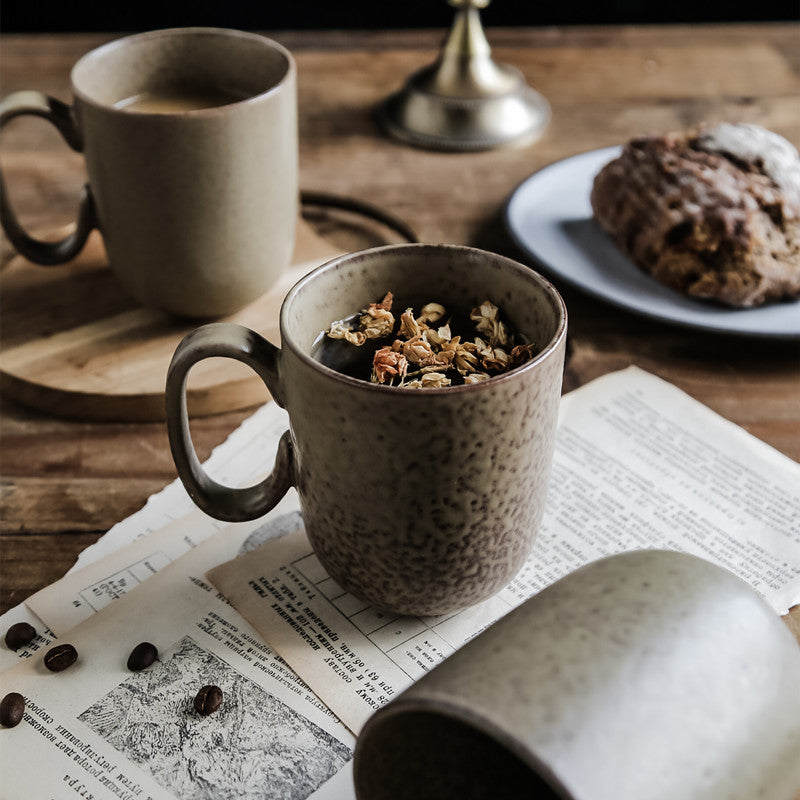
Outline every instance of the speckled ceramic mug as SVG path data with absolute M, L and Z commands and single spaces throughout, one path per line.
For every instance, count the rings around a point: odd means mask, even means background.
M 295 64 L 289 50 L 261 35 L 213 28 L 184 28 L 149 32 L 115 40 L 84 55 L 71 72 L 72 106 L 36 91 L 23 91 L 7 96 L 0 104 L 0 126 L 23 114 L 41 116 L 53 123 L 73 149 L 84 153 L 89 180 L 81 197 L 76 230 L 56 244 L 39 241 L 26 234 L 14 215 L 3 186 L 0 219 L 9 238 L 21 255 L 42 265 L 62 263 L 78 255 L 93 227 L 101 231 L 111 266 L 123 286 L 140 302 L 183 317 L 210 318 L 231 313 L 259 297 L 275 283 L 289 264 L 293 250 L 298 201 L 298 156 Z
M 612 556 L 578 570 L 550 586 L 490 627 L 372 716 L 359 734 L 354 763 L 357 800 L 520 800 L 791 800 L 800 785 L 800 647 L 778 616 L 750 586 L 726 570 L 692 555 L 651 549 Z
M 280 315 L 281 350 L 246 328 L 220 323 L 199 327 L 179 345 L 169 370 L 166 389 L 168 430 L 177 471 L 195 503 L 209 514 L 227 520 L 253 519 L 267 512 L 292 485 L 297 488 L 307 534 L 322 565 L 344 589 L 379 608 L 406 614 L 441 614 L 474 604 L 504 587 L 528 557 L 542 516 L 552 457 L 563 369 L 567 322 L 565 305 L 556 290 L 537 273 L 507 258 L 468 247 L 412 244 L 377 248 L 334 259 L 306 276 L 287 294 Z M 383 298 L 390 290 L 404 307 L 434 301 L 464 313 L 488 299 L 498 306 L 511 328 L 541 350 L 524 366 L 479 384 L 433 389 L 405 389 L 372 383 L 339 373 L 311 357 L 315 343 L 330 325 Z M 264 380 L 276 402 L 288 411 L 291 429 L 283 436 L 273 474 L 258 486 L 235 490 L 218 485 L 202 470 L 192 447 L 186 410 L 185 380 L 192 365 L 209 356 L 233 357 L 252 366 Z

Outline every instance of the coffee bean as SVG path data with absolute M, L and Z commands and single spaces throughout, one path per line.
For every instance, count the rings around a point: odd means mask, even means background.
M 25 698 L 19 693 L 15 692 L 11 692 L 4 697 L 0 703 L 0 724 L 4 727 L 9 728 L 14 727 L 19 724 L 23 717 L 25 709 Z
M 16 650 L 30 643 L 37 635 L 35 628 L 27 622 L 20 622 L 11 626 L 8 630 L 5 636 L 5 644 L 12 650 Z
M 145 669 L 152 665 L 158 658 L 158 650 L 152 643 L 146 642 L 142 642 L 135 647 L 131 652 L 128 659 L 127 664 L 128 669 L 132 671 L 140 671 Z
M 78 657 L 77 651 L 73 645 L 69 644 L 59 644 L 48 650 L 43 659 L 44 666 L 49 670 L 53 672 L 59 672 L 64 670 L 74 664 Z
M 216 711 L 221 705 L 223 698 L 223 692 L 218 686 L 212 685 L 206 685 L 199 691 L 194 700 L 194 707 L 197 712 L 203 716 L 208 715 Z

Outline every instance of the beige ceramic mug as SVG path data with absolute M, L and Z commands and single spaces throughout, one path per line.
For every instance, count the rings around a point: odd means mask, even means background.
M 360 733 L 353 761 L 357 800 L 519 800 L 792 800 L 800 784 L 800 647 L 785 625 L 754 589 L 728 571 L 694 556 L 657 549 L 615 555 L 581 568 L 534 596 L 448 658 L 370 718 Z
M 41 264 L 59 264 L 78 255 L 93 227 L 101 231 L 111 267 L 124 287 L 140 302 L 180 316 L 207 318 L 231 313 L 263 294 L 288 266 L 293 249 L 298 200 L 298 158 L 295 62 L 283 46 L 257 34 L 210 28 L 185 28 L 142 33 L 110 42 L 83 56 L 71 70 L 72 107 L 36 91 L 23 91 L 7 96 L 0 105 L 0 125 L 22 114 L 41 116 L 54 124 L 70 146 L 84 154 L 89 180 L 81 197 L 76 230 L 62 242 L 39 242 L 27 234 L 15 217 L 2 185 L 2 226 L 14 246 L 24 257 Z
M 347 591 L 380 608 L 408 614 L 440 614 L 474 604 L 504 587 L 527 559 L 542 516 L 553 450 L 563 367 L 567 324 L 565 304 L 554 288 L 537 273 L 505 257 L 467 247 L 411 244 L 382 247 L 336 258 L 304 277 L 287 295 L 280 314 L 281 349 L 241 326 L 218 323 L 198 328 L 177 347 L 166 381 L 167 421 L 175 466 L 192 499 L 207 513 L 226 520 L 254 519 L 269 510 L 291 486 L 297 487 L 305 527 L 314 550 L 330 575 Z M 466 313 L 488 299 L 502 310 L 512 329 L 539 348 L 537 356 L 519 368 L 482 383 L 434 389 L 401 389 L 350 377 L 320 363 L 311 355 L 316 342 L 329 325 L 383 298 L 388 290 L 394 293 L 398 311 L 432 301 Z M 291 429 L 283 437 L 274 471 L 263 483 L 246 489 L 229 489 L 210 480 L 199 463 L 190 440 L 185 391 L 186 376 L 195 363 L 211 356 L 233 357 L 250 365 L 262 376 L 276 402 L 288 411 Z

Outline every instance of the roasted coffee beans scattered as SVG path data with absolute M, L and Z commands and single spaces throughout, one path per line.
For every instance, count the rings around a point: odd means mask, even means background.
M 4 697 L 0 703 L 0 724 L 4 727 L 9 728 L 17 726 L 23 718 L 25 707 L 25 698 L 19 693 L 15 692 L 11 692 Z
M 28 623 L 24 622 L 20 622 L 11 626 L 8 630 L 5 636 L 5 644 L 12 650 L 16 650 L 30 643 L 36 637 L 37 633 L 34 627 Z
M 61 672 L 74 664 L 78 657 L 78 653 L 74 646 L 70 644 L 59 644 L 48 650 L 43 659 L 44 666 L 49 670 L 53 672 Z
M 218 686 L 212 685 L 205 685 L 197 694 L 194 700 L 194 707 L 197 712 L 204 716 L 208 715 L 219 709 L 223 699 L 223 692 Z
M 146 642 L 142 642 L 135 647 L 131 652 L 128 659 L 127 664 L 128 669 L 132 671 L 141 671 L 151 666 L 158 658 L 158 650 L 152 643 Z

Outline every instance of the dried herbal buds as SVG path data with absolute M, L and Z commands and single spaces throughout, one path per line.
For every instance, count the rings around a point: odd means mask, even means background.
M 407 372 L 408 362 L 405 356 L 400 352 L 394 351 L 391 347 L 387 346 L 380 349 L 376 352 L 373 361 L 373 373 L 375 376 L 375 382 L 382 383 L 390 382 L 396 378 L 403 379 Z
M 488 338 L 489 345 L 493 347 L 504 347 L 510 344 L 511 336 L 507 327 L 499 318 L 499 308 L 488 301 L 484 301 L 480 306 L 472 310 L 469 317 L 475 324 L 476 331 Z
M 517 341 L 517 337 L 502 319 L 499 308 L 487 300 L 471 310 L 467 318 L 450 315 L 442 304 L 435 302 L 426 303 L 416 317 L 412 307 L 405 308 L 397 323 L 392 313 L 393 295 L 389 291 L 380 303 L 371 303 L 351 320 L 332 323 L 325 335 L 331 339 L 340 339 L 355 347 L 363 347 L 370 341 L 376 342 L 369 380 L 374 383 L 402 388 L 443 388 L 451 385 L 479 383 L 522 365 L 536 354 L 536 345 Z M 380 346 L 380 340 L 386 340 L 386 344 Z

